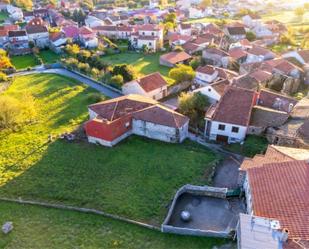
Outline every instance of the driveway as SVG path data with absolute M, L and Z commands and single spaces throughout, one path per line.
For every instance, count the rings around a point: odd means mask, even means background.
M 115 98 L 121 96 L 121 94 L 115 90 L 107 86 L 101 85 L 90 79 L 91 78 L 83 77 L 82 75 L 69 71 L 65 69 L 46 69 L 42 67 L 36 67 L 34 70 L 21 72 L 10 75 L 11 76 L 22 75 L 26 75 L 38 73 L 52 73 L 72 78 L 85 84 L 92 88 L 93 88 L 105 95 L 111 98 Z
M 223 187 L 231 189 L 234 189 L 238 187 L 239 169 L 240 165 L 243 160 L 243 157 L 240 161 L 239 159 L 241 158 L 236 159 L 236 158 L 232 156 L 228 156 L 228 157 L 224 159 L 224 161 L 220 163 L 221 164 L 216 167 L 215 175 L 213 181 L 213 186 L 216 187 Z

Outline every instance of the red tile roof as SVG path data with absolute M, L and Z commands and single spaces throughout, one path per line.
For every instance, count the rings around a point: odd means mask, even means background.
M 229 55 L 233 58 L 237 60 L 243 58 L 247 56 L 247 53 L 243 50 L 239 48 L 234 48 L 236 49 L 233 49 L 229 51 Z
M 254 104 L 255 96 L 255 92 L 250 90 L 245 89 L 236 87 L 228 87 L 224 94 L 220 100 L 213 115 L 212 120 L 214 121 L 232 124 L 243 126 L 248 126 L 250 119 L 252 109 Z
M 302 50 L 298 52 L 299 54 L 303 59 L 306 63 L 309 63 L 309 50 Z
M 309 227 L 308 223 L 309 211 L 309 164 L 305 161 L 291 161 L 287 162 L 266 164 L 262 167 L 254 168 L 248 170 L 249 183 L 251 188 L 253 208 L 254 215 L 275 219 L 279 219 L 282 229 L 288 229 L 289 233 L 289 239 L 300 239 L 309 240 Z
M 159 72 L 154 72 L 156 73 L 153 73 L 138 79 L 136 81 L 143 89 L 146 92 L 150 92 L 157 89 L 167 86 L 167 82 L 165 80 L 161 75 Z
M 163 60 L 168 62 L 172 64 L 176 64 L 187 60 L 193 58 L 190 55 L 183 51 L 181 52 L 172 52 L 165 54 L 161 56 L 160 55 L 160 60 Z
M 297 103 L 297 100 L 294 99 L 288 96 L 266 90 L 261 90 L 259 94 L 259 99 L 258 104 L 265 107 L 287 112 L 289 111 L 289 107 L 291 103 L 294 107 Z
M 199 66 L 196 70 L 196 72 L 202 73 L 204 74 L 211 75 L 215 73 L 217 71 L 215 67 L 207 65 L 205 66 Z
M 170 127 L 179 128 L 186 124 L 189 120 L 187 117 L 172 110 L 162 106 L 163 105 L 155 105 L 140 111 L 136 112 L 133 114 L 133 118 L 136 119 L 145 121 Z

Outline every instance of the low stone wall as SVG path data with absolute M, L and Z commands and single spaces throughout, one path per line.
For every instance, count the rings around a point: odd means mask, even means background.
M 203 236 L 213 237 L 226 238 L 230 238 L 231 236 L 230 231 L 226 230 L 224 231 L 220 231 L 204 230 L 187 228 L 177 227 L 172 226 L 168 225 L 170 219 L 175 207 L 177 199 L 184 193 L 190 193 L 190 194 L 206 196 L 219 198 L 226 199 L 228 188 L 219 188 L 207 186 L 197 186 L 187 184 L 189 185 L 185 185 L 178 190 L 175 195 L 168 213 L 166 218 L 161 226 L 161 231 L 165 233 L 172 233 L 184 235 Z

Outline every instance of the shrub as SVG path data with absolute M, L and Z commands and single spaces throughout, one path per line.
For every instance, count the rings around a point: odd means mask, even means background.
M 98 93 L 92 93 L 88 95 L 87 100 L 89 104 L 97 103 L 102 101 L 105 100 L 104 96 L 102 94 Z
M 122 65 L 117 65 L 113 67 L 112 74 L 113 76 L 117 75 L 121 75 L 123 77 L 123 81 L 126 82 L 131 81 L 136 78 L 136 73 L 133 67 L 129 65 L 124 64 Z
M 0 72 L 0 82 L 4 82 L 8 80 L 8 76 L 4 73 Z
M 122 75 L 115 75 L 113 76 L 112 76 L 110 80 L 111 84 L 112 84 L 120 88 L 123 84 L 124 82 Z
M 175 80 L 176 83 L 178 83 L 186 81 L 191 81 L 194 79 L 195 75 L 195 73 L 192 67 L 191 66 L 183 65 L 179 65 L 175 68 L 171 69 L 169 73 L 169 77 Z

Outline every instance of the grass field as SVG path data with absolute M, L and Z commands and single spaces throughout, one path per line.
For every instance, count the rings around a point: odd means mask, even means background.
M 37 62 L 32 54 L 28 54 L 28 55 L 15 56 L 11 56 L 11 58 L 10 58 L 12 63 L 15 67 L 17 69 L 24 69 L 29 67 L 33 67 L 37 65 Z
M 16 69 L 25 69 L 25 68 L 37 66 L 38 64 L 35 58 L 32 54 L 27 54 L 29 55 L 13 56 L 11 58 L 12 64 L 14 65 Z M 40 52 L 39 57 L 41 57 L 43 61 L 43 63 L 48 64 L 54 63 L 58 61 L 60 59 L 60 55 L 57 54 L 52 51 L 48 50 L 44 50 Z
M 76 248 L 83 249 L 110 249 L 114 248 L 121 249 L 199 249 L 211 249 L 215 245 L 219 245 L 225 242 L 224 240 L 219 240 L 207 238 L 179 236 L 164 234 L 124 223 L 119 222 L 99 216 L 74 212 L 13 204 L 0 202 L 0 225 L 7 221 L 13 221 L 14 230 L 8 235 L 0 234 L 0 248 L 13 249 L 27 248 L 36 249 L 59 249 L 57 248 L 66 249 Z
M 127 64 L 132 65 L 137 72 L 140 76 L 146 75 L 155 72 L 159 72 L 165 77 L 167 81 L 171 84 L 174 83 L 172 79 L 168 77 L 168 74 L 170 69 L 168 67 L 162 66 L 159 63 L 160 53 L 145 55 L 141 53 L 119 53 L 121 54 L 117 54 L 102 56 L 102 60 L 109 63 L 114 65 L 117 64 Z
M 194 144 L 187 142 L 182 145 L 164 143 L 136 137 L 130 137 L 124 142 L 112 149 L 85 143 L 69 143 L 60 141 L 41 147 L 47 140 L 49 134 L 57 134 L 74 129 L 76 125 L 87 119 L 87 108 L 91 91 L 84 86 L 80 86 L 68 79 L 53 75 L 33 75 L 18 77 L 9 89 L 6 94 L 17 97 L 24 93 L 25 89 L 36 96 L 39 115 L 37 122 L 33 125 L 25 126 L 18 132 L 1 131 L 0 138 L 1 153 L 0 158 L 0 177 L 1 181 L 0 196 L 18 197 L 64 203 L 95 208 L 124 216 L 157 224 L 161 223 L 166 213 L 166 207 L 177 189 L 186 183 L 199 184 L 205 184 L 207 177 L 205 173 L 211 164 L 217 157 L 211 152 Z M 28 155 L 37 148 L 36 153 L 24 159 Z

